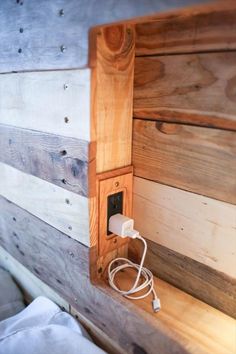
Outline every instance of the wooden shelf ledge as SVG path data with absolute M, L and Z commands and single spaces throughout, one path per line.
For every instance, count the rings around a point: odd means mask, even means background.
M 155 277 L 155 288 L 160 299 L 162 307 L 160 313 L 154 313 L 152 309 L 152 294 L 146 298 L 141 300 L 134 300 L 131 302 L 151 315 L 152 323 L 157 329 L 162 325 L 166 326 L 174 335 L 175 339 L 185 348 L 187 353 L 212 353 L 216 354 L 231 353 L 236 353 L 236 320 L 186 293 L 163 281 Z M 132 270 L 118 274 L 117 279 L 117 284 L 127 290 L 133 282 L 135 274 Z

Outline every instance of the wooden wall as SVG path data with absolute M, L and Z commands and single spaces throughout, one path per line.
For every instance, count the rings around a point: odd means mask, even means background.
M 197 12 L 189 19 L 187 10 L 184 17 L 165 17 L 163 21 L 138 24 L 136 28 L 136 50 L 134 84 L 133 134 L 134 196 L 134 215 L 137 229 L 149 240 L 150 251 L 147 263 L 157 275 L 231 315 L 235 313 L 236 281 L 236 105 L 235 87 L 236 31 L 235 25 L 236 10 L 226 6 L 219 15 L 216 10 L 208 14 Z M 186 273 L 184 265 L 191 265 Z

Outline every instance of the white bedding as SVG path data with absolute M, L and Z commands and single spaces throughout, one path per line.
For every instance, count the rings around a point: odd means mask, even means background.
M 16 315 L 0 322 L 0 354 L 104 354 L 105 352 L 92 343 L 90 337 L 79 323 L 71 316 L 61 310 L 58 306 L 48 299 L 44 297 L 38 297 L 26 308 Z

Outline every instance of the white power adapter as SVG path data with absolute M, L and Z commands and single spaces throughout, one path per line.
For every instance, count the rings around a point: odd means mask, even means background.
M 144 245 L 143 253 L 140 264 L 133 263 L 133 262 L 125 258 L 117 258 L 110 262 L 108 269 L 109 285 L 115 290 L 125 297 L 131 299 L 143 299 L 151 293 L 153 293 L 153 299 L 152 304 L 154 312 L 158 312 L 160 310 L 161 306 L 159 298 L 157 296 L 154 286 L 153 275 L 151 271 L 143 266 L 147 250 L 147 244 L 144 238 L 140 235 L 138 231 L 134 230 L 134 220 L 125 216 L 121 214 L 117 214 L 112 216 L 109 220 L 109 231 L 123 238 L 128 237 L 132 238 L 136 238 L 142 241 Z M 134 284 L 130 290 L 125 291 L 118 288 L 115 284 L 115 277 L 118 272 L 123 270 L 126 268 L 134 268 L 137 272 L 137 276 Z M 133 296 L 133 294 L 145 289 L 147 288 L 147 291 L 143 295 Z M 113 264 L 117 262 L 121 264 L 112 268 Z M 143 277 L 144 281 L 140 284 L 140 278 Z
M 134 220 L 121 214 L 116 214 L 112 216 L 111 216 L 109 220 L 109 231 L 123 238 L 129 237 L 134 238 L 136 238 L 139 234 L 139 232 L 135 230 L 134 229 Z

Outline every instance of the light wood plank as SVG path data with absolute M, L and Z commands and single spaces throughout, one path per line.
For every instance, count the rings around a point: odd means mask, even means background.
M 174 251 L 161 245 L 147 239 L 148 249 L 145 264 L 146 267 L 152 271 L 155 275 L 182 290 L 236 319 L 236 279 L 228 276 L 188 257 Z M 139 263 L 143 250 L 143 245 L 137 240 L 129 243 L 129 257 Z
M 135 227 L 146 238 L 187 256 L 216 270 L 220 271 L 234 278 L 236 277 L 236 206 L 205 197 L 135 177 L 134 182 L 134 200 L 133 205 L 134 209 Z
M 136 176 L 151 180 L 221 200 L 231 203 L 236 204 L 236 132 L 177 124 L 172 124 L 134 119 L 133 146 L 133 157 L 134 173 Z
M 18 205 L 49 224 L 73 238 L 86 245 L 89 245 L 88 199 L 87 198 L 66 190 L 62 188 L 33 176 L 24 173 L 12 167 L 0 162 L 0 176 L 1 180 L 0 189 L 0 195 Z
M 184 349 L 179 353 L 187 352 L 197 354 L 201 353 L 218 354 L 231 354 L 235 353 L 236 347 L 235 335 L 236 325 L 236 320 L 211 307 L 163 281 L 154 277 L 154 286 L 161 300 L 161 311 L 157 314 L 152 311 L 152 297 L 151 293 L 145 300 L 136 300 L 136 304 L 148 312 L 153 317 L 154 321 L 164 323 L 185 342 Z M 130 271 L 126 271 L 117 275 L 117 285 L 123 288 L 127 289 L 131 287 L 135 280 L 136 273 Z M 175 353 L 172 347 L 169 353 Z M 156 346 L 155 351 L 158 353 Z
M 10 165 L 26 173 L 31 174 L 66 189 L 74 192 L 83 196 L 88 196 L 88 166 L 90 158 L 89 153 L 89 143 L 83 140 L 60 136 L 52 134 L 43 133 L 31 130 L 12 127 L 0 124 L 0 161 Z
M 124 353 L 133 354 L 136 349 L 144 353 L 156 354 L 156 349 L 164 354 L 168 354 L 172 351 L 179 353 L 185 353 L 186 342 L 181 340 L 181 336 L 177 336 L 167 327 L 158 321 L 150 314 L 117 294 L 103 282 L 93 286 L 89 277 L 89 266 L 88 255 L 89 249 L 78 242 L 68 237 L 24 210 L 0 197 L 1 220 L 0 225 L 0 245 L 29 270 L 52 288 L 68 302 L 71 306 L 108 335 L 116 344 L 122 348 Z
M 191 7 L 152 16 L 148 18 L 144 18 L 137 23 L 136 28 L 136 55 L 140 56 L 147 55 L 175 53 L 210 51 L 236 49 L 236 10 L 235 1 L 231 0 L 225 1 L 214 1 L 209 4 L 191 8 Z
M 226 52 L 222 53 L 194 54 L 157 57 L 136 58 L 135 63 L 134 96 L 134 117 L 147 118 L 177 122 L 236 130 L 236 121 L 235 70 L 236 52 Z
M 1 75 L 0 80 L 0 123 L 51 133 L 58 135 L 67 136 L 90 141 L 90 69 L 84 69 L 82 70 L 60 71 L 30 72 Z
M 131 164 L 132 115 L 133 89 L 134 53 L 134 30 L 132 26 L 128 25 L 116 25 L 109 27 L 103 27 L 95 29 L 91 32 L 90 66 L 92 69 L 92 92 L 91 109 L 92 115 L 91 120 L 92 140 L 96 140 L 97 145 L 96 164 L 97 173 L 103 172 L 126 166 Z

